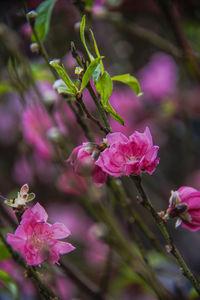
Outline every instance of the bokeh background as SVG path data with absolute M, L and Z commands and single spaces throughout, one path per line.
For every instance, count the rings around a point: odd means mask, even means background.
M 58 0 L 53 9 L 49 31 L 44 43 L 50 59 L 60 58 L 71 78 L 76 78 L 74 71 L 77 65 L 70 52 L 70 42 L 74 42 L 80 54 L 86 54 L 80 41 L 79 28 L 82 13 L 86 13 L 88 25 L 92 28 L 101 53 L 104 57 L 104 65 L 111 75 L 130 73 L 139 80 L 143 96 L 138 98 L 130 88 L 117 84 L 109 101 L 126 122 L 124 127 L 110 117 L 110 121 L 113 131 L 120 131 L 128 136 L 135 130 L 143 131 L 146 126 L 150 127 L 155 144 L 160 146 L 159 154 L 160 163 L 153 176 L 143 175 L 145 185 L 157 211 L 167 208 L 170 191 L 186 184 L 200 190 L 200 86 L 200 65 L 199 61 L 200 39 L 200 4 L 199 0 L 181 1 L 172 1 L 172 10 L 168 9 L 168 1 L 134 0 L 81 1 Z M 101 224 L 97 224 L 83 208 L 82 202 L 90 188 L 95 196 L 103 199 L 108 196 L 105 186 L 98 188 L 92 185 L 88 187 L 83 178 L 76 176 L 70 166 L 65 162 L 73 148 L 87 140 L 68 106 L 53 88 L 54 79 L 37 48 L 31 41 L 31 30 L 24 13 L 24 7 L 28 11 L 37 8 L 42 1 L 31 0 L 29 1 L 1 1 L 0 8 L 1 21 L 0 26 L 0 190 L 2 197 L 0 204 L 1 224 L 5 230 L 11 230 L 8 220 L 10 213 L 3 203 L 3 197 L 11 198 L 24 183 L 28 183 L 36 198 L 47 210 L 51 222 L 64 222 L 72 232 L 70 240 L 78 249 L 65 258 L 87 275 L 96 284 L 100 283 L 111 254 L 109 248 L 100 238 Z M 112 270 L 109 275 L 108 291 L 113 298 L 127 300 L 131 299 L 148 300 L 155 299 L 153 295 L 141 285 L 119 261 L 112 253 Z M 15 299 L 16 295 L 21 299 L 39 299 L 40 295 L 30 279 L 24 279 L 24 274 L 14 261 L 3 256 L 0 261 L 0 268 L 12 276 L 14 280 L 10 286 L 2 282 L 0 289 L 0 299 Z M 176 266 L 155 254 L 147 240 L 142 237 L 145 246 L 148 250 L 148 255 L 161 281 L 171 290 L 181 297 L 176 299 L 188 299 L 191 287 Z M 188 264 L 195 273 L 200 274 L 200 262 L 199 258 L 200 232 L 192 233 L 180 228 L 175 230 L 171 220 L 170 229 L 175 241 Z M 46 264 L 43 269 L 45 279 L 62 299 L 91 299 L 72 280 L 56 268 L 51 270 Z M 142 215 L 148 225 L 157 235 L 164 246 L 163 242 L 151 219 L 135 201 L 135 207 Z M 88 108 L 94 115 L 98 115 L 89 94 L 85 91 L 84 100 Z M 126 182 L 127 190 L 131 198 L 135 199 L 137 194 L 130 182 Z M 98 142 L 104 136 L 93 124 L 89 123 Z M 117 215 L 120 221 L 120 210 Z

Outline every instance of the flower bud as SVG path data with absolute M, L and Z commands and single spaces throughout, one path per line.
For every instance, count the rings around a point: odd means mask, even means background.
M 39 54 L 39 47 L 37 43 L 31 43 L 30 45 L 30 49 L 32 53 Z
M 47 136 L 52 142 L 59 143 L 61 141 L 62 137 L 62 135 L 59 129 L 60 128 L 54 127 L 50 128 L 47 132 Z
M 188 229 L 188 230 L 195 231 L 200 229 L 200 191 L 197 190 L 191 187 L 183 186 L 176 191 L 172 191 L 171 194 L 169 201 L 169 206 L 165 214 L 162 218 L 165 220 L 176 217 L 178 218 L 176 222 L 176 227 L 181 226 Z
M 34 10 L 30 10 L 32 11 L 29 11 L 26 15 L 29 20 L 35 20 L 38 15 L 38 13 Z

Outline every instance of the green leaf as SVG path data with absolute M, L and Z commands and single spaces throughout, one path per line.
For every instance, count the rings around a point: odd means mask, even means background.
M 90 80 L 94 73 L 96 69 L 103 57 L 99 57 L 95 59 L 88 65 L 87 69 L 83 76 L 81 86 L 80 92 L 82 92 L 82 91 L 86 86 Z
M 11 257 L 11 255 L 4 243 L 1 241 L 0 242 L 0 261 L 3 260 L 5 260 Z
M 18 288 L 15 282 L 10 275 L 5 272 L 4 271 L 0 269 L 0 280 L 5 286 L 9 291 L 11 294 L 13 298 L 14 299 L 18 299 Z
M 96 84 L 96 88 L 98 92 L 101 96 L 101 102 L 105 110 L 116 120 L 121 124 L 124 125 L 124 121 L 123 120 L 115 111 L 112 107 L 110 103 L 109 104 L 109 99 L 112 93 L 113 87 L 113 83 L 111 78 L 109 74 L 105 71 L 101 77 L 100 76 Z
M 90 61 L 94 60 L 94 58 L 92 54 L 90 52 L 87 46 L 85 38 L 85 28 L 86 20 L 85 15 L 84 15 L 81 22 L 80 27 L 80 34 L 81 40 L 84 46 L 90 60 Z
M 45 39 L 48 32 L 49 31 L 50 23 L 51 16 L 54 5 L 57 0 L 45 0 L 40 4 L 36 10 L 36 11 L 38 15 L 36 18 L 35 25 L 34 25 L 40 39 L 43 40 Z M 35 41 L 35 40 L 32 36 L 32 40 Z
M 77 87 L 76 86 L 71 80 L 64 69 L 65 68 L 63 68 L 58 64 L 54 61 L 51 61 L 49 64 L 53 67 L 54 67 L 57 72 L 61 78 L 62 78 L 71 94 L 74 95 L 76 95 L 78 91 Z
M 95 50 L 97 57 L 100 57 L 100 53 L 98 47 L 93 33 L 91 29 L 90 28 L 90 32 L 93 40 Z M 104 66 L 102 60 L 100 62 L 102 75 L 104 72 Z
M 139 83 L 137 79 L 129 74 L 122 74 L 124 75 L 120 75 L 112 77 L 112 80 L 117 81 L 119 81 L 125 84 L 126 84 L 134 90 L 137 96 L 141 96 L 143 94 L 139 91 L 141 91 Z

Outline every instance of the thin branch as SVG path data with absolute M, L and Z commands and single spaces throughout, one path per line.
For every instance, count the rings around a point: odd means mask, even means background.
M 81 104 L 82 108 L 86 115 L 88 119 L 89 119 L 97 125 L 100 129 L 102 131 L 106 134 L 108 134 L 110 132 L 108 128 L 104 127 L 99 120 L 97 120 L 94 116 L 93 117 L 90 113 L 84 103 L 82 99 L 82 94 L 81 96 L 77 101 Z

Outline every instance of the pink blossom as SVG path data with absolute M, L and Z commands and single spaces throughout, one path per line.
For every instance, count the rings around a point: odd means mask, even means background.
M 172 191 L 169 203 L 169 207 L 167 211 L 167 216 L 172 217 L 178 217 L 176 224 L 176 227 L 180 225 L 184 228 L 185 228 L 191 231 L 196 231 L 200 229 L 200 191 L 197 190 L 191 187 L 185 186 L 183 186 L 176 191 Z
M 173 58 L 168 55 L 161 53 L 156 53 L 152 58 L 148 65 L 144 68 L 142 69 L 140 78 L 141 86 L 143 92 L 156 100 L 160 99 L 160 98 L 170 94 L 174 92 L 177 83 L 178 75 L 177 67 L 173 59 Z
M 103 184 L 106 180 L 107 175 L 106 174 L 99 166 L 95 165 L 95 162 L 92 156 L 92 155 L 95 151 L 95 145 L 93 150 L 92 148 L 91 148 L 86 145 L 87 143 L 84 144 L 79 146 L 74 149 L 71 154 L 67 161 L 67 162 L 71 162 L 70 163 L 73 168 L 75 173 L 79 175 L 86 175 L 89 171 L 89 174 L 91 174 L 92 179 L 95 184 L 95 185 L 99 186 L 103 185 Z
M 38 154 L 39 154 L 44 158 L 50 158 L 52 154 L 52 147 L 50 142 L 47 137 L 47 133 L 49 129 L 53 127 L 54 125 L 50 117 L 41 103 L 37 102 L 36 102 L 29 104 L 25 110 L 22 117 L 22 126 L 25 138 L 30 144 L 30 145 L 34 147 Z
M 106 138 L 109 147 L 102 152 L 101 152 L 99 157 L 95 164 L 101 168 L 105 172 L 115 177 L 119 177 L 123 175 L 138 175 L 142 171 L 152 174 L 159 162 L 159 158 L 157 158 L 158 146 L 153 146 L 152 137 L 148 126 L 143 133 L 136 131 L 128 138 L 126 136 L 119 132 L 108 134 Z
M 75 249 L 71 244 L 57 240 L 65 238 L 69 236 L 70 232 L 64 224 L 60 223 L 49 224 L 47 221 L 48 216 L 44 208 L 38 203 L 34 207 L 27 209 L 22 216 L 21 222 L 14 234 L 7 233 L 7 242 L 17 251 L 21 252 L 22 256 L 26 261 L 30 265 L 40 265 L 43 261 L 47 260 L 50 264 L 58 263 L 59 258 L 59 254 L 64 254 L 69 252 Z

